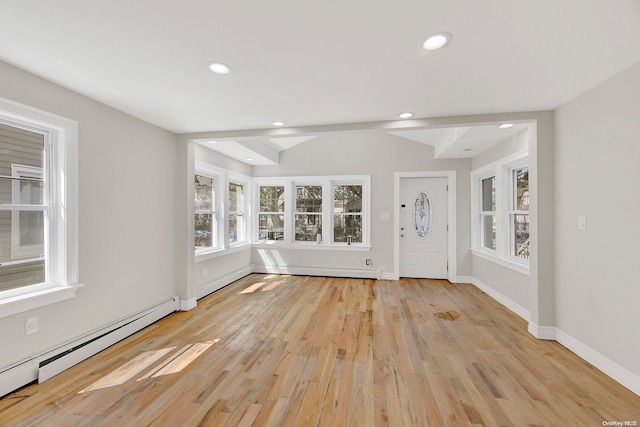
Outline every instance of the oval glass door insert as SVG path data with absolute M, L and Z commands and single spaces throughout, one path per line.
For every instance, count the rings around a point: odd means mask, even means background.
M 425 192 L 420 192 L 416 198 L 414 206 L 414 220 L 416 232 L 419 237 L 426 237 L 430 232 L 432 221 L 432 216 L 431 205 L 429 197 Z

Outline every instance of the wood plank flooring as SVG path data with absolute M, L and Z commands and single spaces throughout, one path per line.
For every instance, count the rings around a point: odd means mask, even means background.
M 0 425 L 14 426 L 470 426 L 602 426 L 604 421 L 637 421 L 640 425 L 640 398 L 555 342 L 538 341 L 526 332 L 527 324 L 472 285 L 453 285 L 446 281 L 409 279 L 388 281 L 252 274 L 199 301 L 197 309 L 170 316 L 42 384 L 29 386 L 0 399 Z

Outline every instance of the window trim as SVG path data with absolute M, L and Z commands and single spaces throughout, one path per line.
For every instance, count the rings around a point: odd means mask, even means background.
M 512 213 L 513 185 L 511 178 L 512 171 L 529 165 L 528 150 L 523 150 L 471 171 L 471 249 L 472 254 L 527 275 L 530 275 L 530 261 L 511 255 L 512 241 L 511 235 L 510 214 Z M 496 249 L 494 250 L 482 246 L 482 226 L 480 222 L 482 217 L 482 180 L 492 176 L 496 176 Z
M 48 134 L 50 139 L 45 142 L 45 150 L 50 150 L 51 167 L 45 179 L 49 179 L 51 191 L 49 227 L 49 247 L 45 248 L 49 272 L 46 283 L 23 287 L 0 292 L 0 318 L 44 306 L 75 297 L 77 289 L 83 286 L 78 279 L 78 205 L 77 154 L 78 139 L 77 122 L 0 97 L 0 121 L 8 125 Z

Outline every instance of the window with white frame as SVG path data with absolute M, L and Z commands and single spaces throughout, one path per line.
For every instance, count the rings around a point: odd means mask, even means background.
M 217 184 L 218 178 L 214 176 L 210 176 L 203 174 L 195 173 L 195 189 L 194 212 L 195 216 L 194 227 L 194 244 L 196 253 L 214 249 L 218 246 L 218 233 Z
M 510 231 L 510 254 L 521 259 L 529 260 L 529 168 L 525 166 L 518 168 L 514 168 L 510 170 L 510 179 L 511 195 L 509 215 Z
M 245 184 L 240 182 L 229 181 L 228 190 L 228 238 L 229 244 L 234 244 L 246 242 L 246 215 L 245 192 Z
M 496 176 L 489 176 L 480 180 L 481 203 L 480 222 L 480 243 L 482 247 L 493 250 L 496 250 Z
M 307 176 L 303 177 L 254 178 L 258 192 L 256 199 L 258 207 L 255 240 L 262 241 L 267 240 L 276 241 L 280 244 L 292 244 L 302 248 L 309 248 L 313 242 L 324 248 L 353 245 L 357 249 L 368 248 L 369 242 L 369 176 Z
M 267 185 L 259 187 L 258 222 L 258 240 L 280 241 L 284 240 L 285 218 L 284 214 L 285 210 L 285 187 L 278 185 Z
M 520 152 L 476 170 L 472 171 L 472 252 L 478 255 L 523 272 L 528 273 L 530 240 L 529 227 L 529 198 L 530 194 L 528 158 L 526 152 Z
M 0 98 L 0 317 L 17 313 L 73 297 L 78 286 L 77 253 L 77 123 Z
M 337 184 L 333 184 L 333 242 L 346 242 L 347 244 L 358 243 L 362 243 L 363 232 L 363 215 L 362 202 L 363 186 L 356 184 L 345 185 Z
M 303 241 L 322 242 L 322 222 L 323 210 L 322 185 L 296 185 L 296 199 L 295 228 L 295 241 Z

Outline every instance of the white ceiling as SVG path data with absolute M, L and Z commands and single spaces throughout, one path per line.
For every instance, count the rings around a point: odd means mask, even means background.
M 394 120 L 400 112 L 413 111 L 417 118 L 554 109 L 640 60 L 640 0 L 546 0 L 524 1 L 502 0 L 322 0 L 240 0 L 236 1 L 174 0 L 1 0 L 0 5 L 0 59 L 176 133 L 269 129 L 273 120 L 282 120 L 292 127 Z M 449 47 L 428 53 L 420 47 L 429 34 L 446 31 L 454 37 Z M 227 76 L 214 75 L 206 68 L 209 61 L 223 61 L 234 70 Z M 265 147 L 277 148 L 263 141 Z

